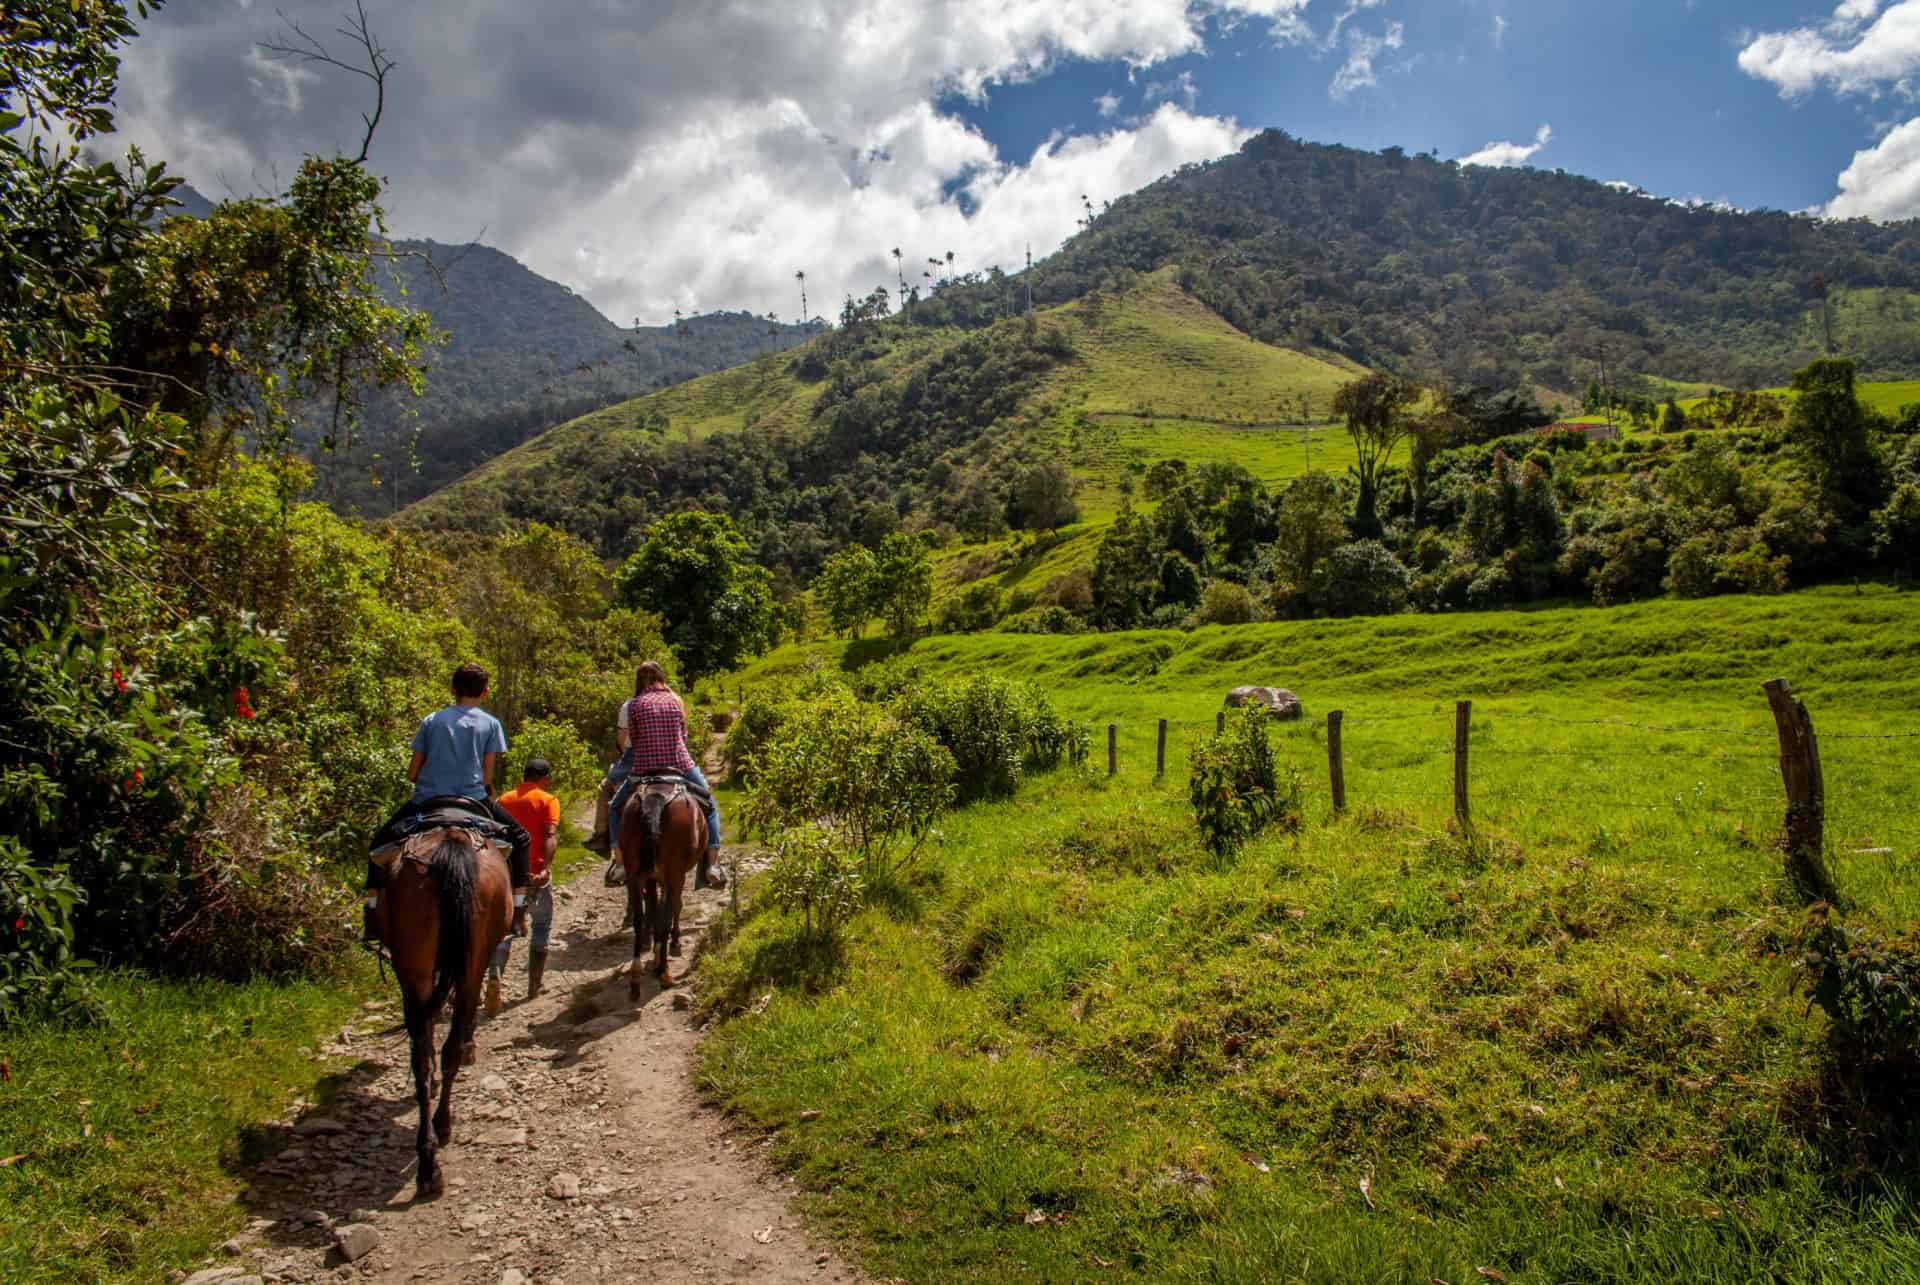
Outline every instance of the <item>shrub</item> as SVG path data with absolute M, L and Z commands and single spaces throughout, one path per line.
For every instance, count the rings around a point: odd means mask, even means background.
M 1194 614 L 1193 623 L 1197 625 L 1234 625 L 1250 623 L 1258 619 L 1258 612 L 1252 597 L 1244 586 L 1227 581 L 1214 580 L 1208 583 L 1203 593 L 1201 603 Z
M 935 616 L 935 630 L 941 633 L 971 633 L 989 629 L 998 620 L 1001 608 L 1001 595 L 997 585 L 987 581 L 979 581 L 968 586 L 942 603 Z
M 74 958 L 73 910 L 85 896 L 63 866 L 47 867 L 33 862 L 24 847 L 13 836 L 0 836 L 0 1029 L 28 1015 L 68 1010 L 85 1001 L 87 962 Z
M 1891 938 L 1867 928 L 1848 927 L 1822 902 L 1810 911 L 1800 962 L 1807 997 L 1827 1013 L 1842 1051 L 1854 1060 L 1911 1068 L 1920 1062 L 1920 937 L 1913 933 Z
M 823 825 L 804 824 L 781 831 L 774 840 L 775 859 L 767 875 L 767 894 L 784 912 L 801 916 L 806 936 L 831 940 L 844 922 L 863 906 L 867 891 L 858 862 L 835 842 L 836 834 Z
M 1075 634 L 1087 632 L 1089 627 L 1084 620 L 1059 606 L 1044 606 L 1018 612 L 1002 620 L 999 627 L 1001 632 L 1017 634 Z
M 777 735 L 789 716 L 791 707 L 787 701 L 753 700 L 746 704 L 728 732 L 722 753 L 722 760 L 729 779 L 742 784 L 751 784 L 757 755 Z
M 1336 548 L 1314 576 L 1311 593 L 1315 607 L 1332 616 L 1391 614 L 1406 606 L 1410 582 L 1409 573 L 1388 548 L 1376 540 L 1362 540 Z
M 884 879 L 911 861 L 953 796 L 954 757 L 924 731 L 841 690 L 792 705 L 778 730 L 755 754 L 752 763 L 752 796 L 746 808 L 750 821 L 777 835 L 811 824 L 829 824 L 843 849 L 858 857 L 868 883 Z
M 166 938 L 166 960 L 171 968 L 238 982 L 259 975 L 285 977 L 321 973 L 345 956 L 352 942 L 348 929 L 349 896 L 325 864 L 311 853 L 283 844 L 270 808 L 248 788 L 222 790 L 211 802 L 195 833 L 180 896 L 174 904 L 174 921 Z
M 1229 719 L 1225 731 L 1196 745 L 1190 753 L 1190 798 L 1205 846 L 1218 856 L 1230 853 L 1269 825 L 1297 828 L 1301 818 L 1302 783 L 1297 769 L 1290 766 L 1282 770 L 1277 763 L 1268 736 L 1269 713 L 1262 707 L 1248 706 Z
M 899 706 L 904 719 L 929 734 L 950 752 L 957 766 L 956 788 L 961 801 L 1010 796 L 1017 788 L 1030 754 L 1029 730 L 1053 712 L 1043 696 L 1027 685 L 992 677 L 979 677 L 921 686 L 904 694 Z
M 552 767 L 551 790 L 563 799 L 594 795 L 606 767 L 581 738 L 572 723 L 563 719 L 531 718 L 522 724 L 514 739 L 504 774 L 496 783 L 496 791 L 501 792 L 518 784 L 524 773 L 525 764 L 533 757 L 546 758 Z

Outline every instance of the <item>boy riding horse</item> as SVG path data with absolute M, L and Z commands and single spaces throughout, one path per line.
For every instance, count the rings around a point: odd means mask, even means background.
M 488 675 L 480 665 L 468 663 L 455 670 L 451 682 L 455 703 L 424 718 L 412 740 L 412 759 L 406 776 L 414 785 L 413 795 L 373 837 L 369 848 L 375 851 L 398 841 L 416 828 L 416 819 L 432 805 L 459 806 L 490 819 L 510 845 L 509 867 L 514 909 L 511 934 L 524 934 L 531 837 L 490 795 L 497 763 L 509 747 L 499 720 L 478 707 L 488 693 Z M 369 862 L 362 939 L 370 943 L 384 940 L 384 918 L 379 893 L 384 874 L 377 864 Z

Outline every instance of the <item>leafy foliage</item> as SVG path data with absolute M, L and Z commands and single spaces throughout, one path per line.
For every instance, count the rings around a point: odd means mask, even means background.
M 1268 736 L 1270 716 L 1264 706 L 1248 705 L 1229 718 L 1225 731 L 1196 744 L 1190 752 L 1189 800 L 1204 843 L 1215 855 L 1227 855 L 1270 826 L 1297 828 L 1301 818 L 1302 782 L 1297 768 L 1279 766 Z
M 1844 1051 L 1851 1059 L 1883 1063 L 1909 1072 L 1920 1063 L 1920 942 L 1912 932 L 1893 937 L 1867 926 L 1849 926 L 1823 902 L 1812 909 L 1805 929 L 1799 966 L 1804 971 L 1806 995 L 1826 1013 Z
M 620 570 L 621 601 L 655 613 L 668 621 L 667 638 L 690 681 L 725 670 L 774 642 L 773 602 L 769 572 L 755 561 L 746 542 L 730 518 L 717 513 L 685 512 L 663 518 L 648 528 L 641 546 Z

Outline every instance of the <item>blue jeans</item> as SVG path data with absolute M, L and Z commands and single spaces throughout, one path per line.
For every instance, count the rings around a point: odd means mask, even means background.
M 554 914 L 554 906 L 551 882 L 545 887 L 528 895 L 528 910 L 531 948 L 536 951 L 547 951 Z M 502 938 L 495 950 L 489 968 L 490 974 L 500 976 L 508 964 L 512 937 Z
M 699 766 L 695 765 L 686 776 L 688 780 L 707 792 L 708 802 L 706 809 L 709 852 L 717 852 L 721 844 L 721 827 L 717 801 L 712 799 L 711 790 Z M 630 781 L 623 780 L 610 805 L 608 820 L 609 837 L 614 853 L 618 853 L 618 830 L 620 813 L 630 791 Z M 620 769 L 623 762 L 629 761 L 629 756 L 625 755 L 613 765 L 613 769 Z M 613 770 L 609 770 L 609 777 L 613 777 Z

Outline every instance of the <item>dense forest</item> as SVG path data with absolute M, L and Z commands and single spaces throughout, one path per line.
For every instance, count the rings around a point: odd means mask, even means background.
M 1909 292 L 1920 287 L 1920 233 L 1912 223 L 1833 222 L 1782 213 L 1679 204 L 1557 171 L 1469 167 L 1391 148 L 1379 153 L 1302 142 L 1270 129 L 1219 161 L 1190 167 L 1115 202 L 1032 272 L 1034 298 L 1045 303 L 1074 298 L 1126 274 L 1178 263 L 1184 283 L 1232 324 L 1270 343 L 1329 348 L 1371 367 L 1494 387 L 1584 388 L 1599 366 L 1742 388 L 1776 386 L 1831 345 L 1857 356 L 1868 378 L 1920 375 L 1920 329 Z M 922 317 L 963 322 L 1014 308 L 1012 278 L 964 283 Z

